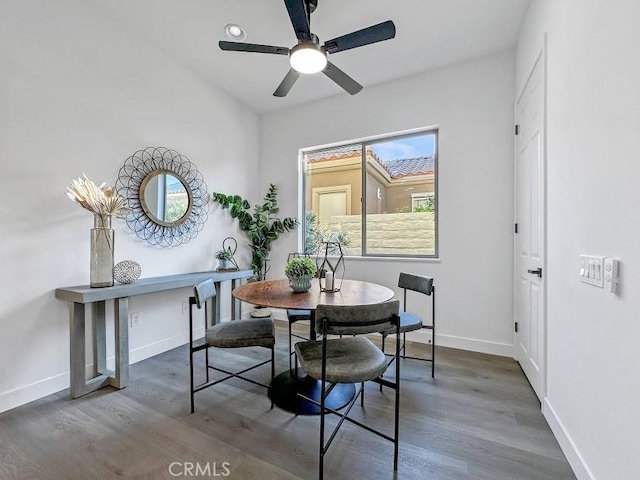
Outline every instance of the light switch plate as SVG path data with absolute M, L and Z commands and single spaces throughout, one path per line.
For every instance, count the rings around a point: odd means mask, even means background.
M 582 282 L 602 288 L 604 284 L 604 257 L 600 256 L 580 255 L 580 264 L 579 275 Z

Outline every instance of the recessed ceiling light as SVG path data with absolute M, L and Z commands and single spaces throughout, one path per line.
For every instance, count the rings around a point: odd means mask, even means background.
M 224 33 L 228 36 L 236 40 L 243 40 L 246 36 L 246 32 L 240 26 L 236 24 L 231 23 L 224 26 Z

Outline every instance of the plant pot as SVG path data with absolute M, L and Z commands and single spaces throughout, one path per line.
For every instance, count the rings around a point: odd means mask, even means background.
M 311 281 L 312 277 L 309 275 L 299 277 L 289 277 L 290 287 L 297 293 L 301 293 L 309 291 L 311 287 Z
M 227 269 L 231 268 L 232 265 L 231 260 L 227 259 L 218 259 L 218 269 L 220 270 Z

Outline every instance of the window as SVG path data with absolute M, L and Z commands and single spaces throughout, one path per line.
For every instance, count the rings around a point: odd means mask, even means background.
M 411 211 L 414 212 L 429 211 L 433 211 L 435 207 L 435 198 L 433 192 L 425 192 L 421 193 L 411 193 Z
M 349 255 L 404 256 L 437 257 L 437 183 L 436 178 L 438 131 L 432 129 L 408 134 L 390 135 L 380 138 L 319 149 L 303 150 L 305 233 L 305 252 L 313 254 L 321 241 L 337 240 L 344 244 Z

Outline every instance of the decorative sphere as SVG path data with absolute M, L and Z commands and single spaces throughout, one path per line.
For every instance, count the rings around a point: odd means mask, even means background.
M 128 284 L 132 283 L 136 280 L 141 276 L 141 268 L 140 264 L 132 260 L 125 260 L 118 263 L 114 266 L 113 271 L 114 279 L 118 282 L 124 284 Z

